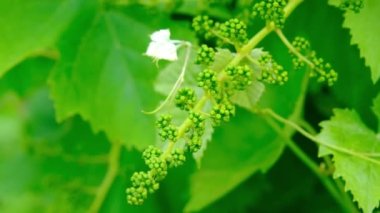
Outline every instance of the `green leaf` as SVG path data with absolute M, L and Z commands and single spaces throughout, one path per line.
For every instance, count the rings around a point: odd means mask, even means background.
M 48 1 L 32 0 L 25 1 L 3 0 L 0 3 L 0 12 L 1 16 L 0 23 L 0 56 L 1 60 L 0 67 L 0 77 L 7 71 L 21 61 L 33 54 L 39 54 L 39 52 L 43 52 L 54 43 L 59 35 L 65 28 L 77 12 L 81 1 L 71 0 L 52 0 Z
M 379 80 L 380 76 L 380 64 L 378 61 L 378 51 L 380 47 L 380 36 L 379 38 L 380 30 L 378 20 L 380 9 L 380 1 L 372 0 L 365 0 L 364 3 L 364 8 L 358 14 L 353 12 L 347 12 L 344 14 L 345 20 L 343 24 L 344 27 L 349 29 L 352 36 L 351 44 L 357 44 L 360 51 L 360 55 L 365 59 L 366 65 L 370 67 L 371 71 L 371 77 L 374 84 Z
M 233 53 L 230 50 L 226 49 L 217 49 L 217 51 L 215 54 L 215 60 L 213 64 L 211 65 L 210 69 L 214 70 L 215 71 L 220 71 L 225 68 L 234 57 Z
M 360 158 L 356 156 L 343 153 L 336 150 L 321 146 L 319 150 L 319 156 L 332 155 L 335 167 L 334 178 L 344 178 L 346 185 L 346 190 L 352 192 L 355 201 L 357 201 L 359 206 L 364 212 L 369 213 L 379 205 L 380 199 L 380 161 L 376 158 L 372 158 L 379 162 L 377 163 Z M 334 116 L 329 121 L 325 121 L 321 123 L 323 129 L 317 138 L 327 144 L 347 149 L 357 153 L 380 153 L 380 138 L 362 122 L 358 114 L 352 110 L 344 110 L 336 109 L 334 112 Z M 377 105 L 379 98 L 377 98 L 375 105 Z M 376 111 L 377 115 L 380 111 Z
M 35 90 L 40 88 L 46 85 L 46 81 L 50 71 L 53 69 L 54 61 L 46 58 L 40 57 L 35 58 L 29 58 L 22 62 L 17 65 L 3 76 L 0 80 L 0 94 L 1 94 L 10 90 L 14 91 L 20 96 L 25 96 L 35 92 Z
M 379 95 L 374 99 L 373 104 L 373 105 L 372 109 L 375 114 L 377 118 L 378 124 L 378 132 L 380 132 L 380 95 Z
M 257 104 L 261 97 L 265 89 L 265 85 L 260 82 L 255 80 L 253 80 L 253 82 L 246 90 L 242 91 L 237 91 L 231 99 L 232 102 L 248 110 L 252 110 L 253 107 Z M 218 49 L 215 55 L 215 60 L 211 67 L 212 70 L 219 71 L 226 67 L 231 61 L 234 57 L 234 55 L 230 50 L 226 49 Z
M 231 97 L 232 102 L 248 110 L 252 110 L 256 105 L 259 101 L 264 92 L 265 88 L 264 84 L 258 81 L 253 81 L 253 82 L 247 89 L 243 91 L 239 91 Z
M 147 46 L 149 40 L 150 28 L 134 18 L 128 17 L 118 12 L 99 12 L 95 20 L 93 14 L 94 6 L 90 5 L 85 13 L 78 17 L 78 21 L 62 39 L 60 46 L 62 53 L 62 59 L 50 77 L 50 84 L 57 113 L 57 119 L 61 121 L 75 114 L 79 114 L 92 125 L 95 131 L 103 130 L 112 141 L 121 141 L 127 145 L 133 145 L 141 149 L 152 143 L 155 137 L 155 131 L 153 117 L 145 115 L 141 111 L 155 103 L 155 97 L 151 83 L 154 76 L 154 64 L 147 58 L 142 56 Z M 83 36 L 78 38 L 78 31 Z M 77 45 L 66 45 L 71 42 Z

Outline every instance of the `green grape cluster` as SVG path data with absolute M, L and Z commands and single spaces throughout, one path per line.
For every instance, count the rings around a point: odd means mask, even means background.
M 342 0 L 339 6 L 340 6 L 341 9 L 347 10 L 347 9 L 356 12 L 354 13 L 359 13 L 362 8 L 364 7 L 364 3 L 363 0 Z
M 167 174 L 168 165 L 166 161 L 162 156 L 163 154 L 161 150 L 153 146 L 149 146 L 143 153 L 143 158 L 146 164 L 150 170 L 146 172 L 142 172 L 142 171 L 134 173 L 131 178 L 132 186 L 126 189 L 127 197 L 127 202 L 132 205 L 142 205 L 145 199 L 147 199 L 149 193 L 153 193 L 159 189 L 159 182 L 165 178 Z
M 177 139 L 178 131 L 176 127 L 172 124 L 171 125 L 172 117 L 171 115 L 161 115 L 158 120 L 157 119 L 156 125 L 159 129 L 159 135 L 163 141 L 165 141 L 167 140 L 175 142 Z
M 215 22 L 207 16 L 205 15 L 199 15 L 194 18 L 192 22 L 192 27 L 197 35 L 206 39 L 209 39 L 213 37 L 212 30 L 214 28 Z
M 231 66 L 226 68 L 225 71 L 230 78 L 231 78 L 231 82 L 235 90 L 245 90 L 247 87 L 248 86 L 252 84 L 252 70 L 246 65 L 242 66 Z
M 175 97 L 175 102 L 176 106 L 182 110 L 188 111 L 192 109 L 193 108 L 196 101 L 196 98 L 194 89 L 190 88 L 182 88 L 180 89 L 179 89 Z
M 333 86 L 335 82 L 336 82 L 338 78 L 338 74 L 332 67 L 330 63 L 325 63 L 323 59 L 321 58 L 316 57 L 316 54 L 314 50 L 311 55 L 311 60 L 312 62 L 315 66 L 310 74 L 311 77 L 317 77 L 317 81 L 322 83 L 326 82 L 329 86 Z
M 147 197 L 148 193 L 152 193 L 159 189 L 159 185 L 152 176 L 150 172 L 136 172 L 131 176 L 132 187 L 127 188 L 126 192 L 127 194 L 127 202 L 132 205 L 142 205 L 144 201 Z
M 146 164 L 150 169 L 148 172 L 135 172 L 131 178 L 132 186 L 126 189 L 127 197 L 127 202 L 132 205 L 142 205 L 144 201 L 147 197 L 148 193 L 152 193 L 159 189 L 159 183 L 156 181 L 162 180 L 166 176 L 167 172 L 167 166 L 165 161 L 161 160 L 162 151 L 156 147 L 150 145 L 143 153 L 143 158 Z
M 263 0 L 259 2 L 255 4 L 254 3 L 252 14 L 253 17 L 257 17 L 257 16 L 266 21 L 267 23 L 268 24 L 273 22 L 275 26 L 282 29 L 285 23 L 285 14 L 284 9 L 287 4 L 287 0 Z
M 296 37 L 292 42 L 292 44 L 298 52 L 306 57 L 313 65 L 311 68 L 310 76 L 313 77 L 317 77 L 317 81 L 322 83 L 325 82 L 330 86 L 331 86 L 337 81 L 338 77 L 338 75 L 334 69 L 333 70 L 331 66 L 329 63 L 325 63 L 323 59 L 318 57 L 317 56 L 315 51 L 311 50 L 311 47 L 309 42 L 304 38 L 300 37 Z M 292 53 L 293 62 L 294 66 L 298 69 L 305 66 L 306 65 L 304 61 L 302 60 L 296 55 Z
M 288 72 L 284 70 L 284 68 L 275 61 L 274 60 L 272 56 L 268 53 L 263 53 L 261 57 L 260 57 L 258 61 L 260 65 L 261 71 L 260 75 L 256 78 L 261 81 L 271 84 L 277 84 L 282 85 L 286 82 L 288 81 Z
M 154 176 L 156 180 L 162 180 L 166 177 L 167 173 L 167 164 L 166 160 L 161 158 L 162 157 L 153 157 L 147 160 L 146 159 L 146 164 L 149 168 L 152 175 L 153 176 Z
M 192 124 L 190 129 L 188 130 L 189 134 L 189 140 L 187 144 L 187 148 L 192 152 L 196 152 L 201 148 L 202 142 L 201 140 L 203 135 L 205 131 L 205 118 L 199 113 L 192 112 L 189 114 L 189 118 Z
M 175 149 L 166 159 L 170 168 L 175 167 L 177 167 L 183 165 L 186 160 L 185 154 L 183 149 Z
M 297 51 L 298 52 L 305 56 L 309 55 L 311 50 L 310 49 L 310 45 L 309 41 L 302 37 L 294 37 L 296 38 L 292 41 L 292 45 Z M 293 54 L 291 54 L 292 56 L 292 61 L 295 68 L 295 69 L 299 69 L 305 65 L 304 60 L 303 62 L 300 58 Z
M 210 114 L 211 117 L 215 126 L 217 126 L 221 124 L 223 122 L 228 122 L 235 114 L 235 105 L 234 105 L 228 101 L 223 101 L 223 102 L 214 106 L 211 111 Z
M 156 158 L 162 155 L 162 151 L 158 148 L 154 146 L 150 145 L 149 147 L 145 149 L 142 155 L 144 160 L 146 164 L 148 164 L 150 159 L 152 158 Z
M 196 62 L 198 64 L 203 64 L 207 66 L 214 62 L 215 52 L 214 48 L 208 46 L 204 44 L 203 43 L 197 53 Z
M 246 43 L 247 39 L 247 25 L 243 22 L 236 18 L 233 18 L 217 26 L 217 31 L 220 36 L 221 37 L 231 42 L 236 45 L 240 45 Z
M 216 72 L 210 69 L 206 69 L 204 70 L 198 74 L 197 78 L 198 86 L 203 88 L 205 90 L 212 94 L 217 94 L 218 90 L 217 72 L 216 74 Z

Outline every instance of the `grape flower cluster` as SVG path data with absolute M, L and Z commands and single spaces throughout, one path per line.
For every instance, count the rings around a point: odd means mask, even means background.
M 209 124 L 215 127 L 229 121 L 236 115 L 236 107 L 231 98 L 236 94 L 247 89 L 255 81 L 261 81 L 268 84 L 284 85 L 288 80 L 288 72 L 273 59 L 272 55 L 267 52 L 261 52 L 257 58 L 251 58 L 247 56 L 247 60 L 241 60 L 237 63 L 228 60 L 224 66 L 214 66 L 217 62 L 216 57 L 220 48 L 226 46 L 231 49 L 235 48 L 236 54 L 240 54 L 248 39 L 246 24 L 237 18 L 233 18 L 221 23 L 215 21 L 206 16 L 198 16 L 193 19 L 192 26 L 198 37 L 207 41 L 208 45 L 200 45 L 194 62 L 201 65 L 202 70 L 196 73 L 195 79 L 197 88 L 187 87 L 175 87 L 174 104 L 186 117 L 182 124 L 178 125 L 170 114 L 162 114 L 158 116 L 156 123 L 159 137 L 164 145 L 159 147 L 150 145 L 141 155 L 148 170 L 136 172 L 130 177 L 131 185 L 126 191 L 128 203 L 132 205 L 142 205 L 149 195 L 159 189 L 160 183 L 168 175 L 168 169 L 178 167 L 184 164 L 189 154 L 193 154 L 202 149 L 206 131 Z M 313 65 L 311 75 L 317 77 L 319 82 L 327 82 L 330 86 L 336 81 L 337 75 L 329 63 L 325 63 L 323 59 L 317 57 L 315 51 L 311 51 L 309 42 L 305 38 L 298 37 L 291 43 L 299 53 L 305 55 Z M 273 23 L 278 28 L 282 28 L 285 22 L 285 15 L 284 11 L 287 1 L 283 0 L 263 0 L 254 5 L 252 15 L 262 17 L 268 24 Z M 297 68 L 305 66 L 305 62 L 294 56 L 293 62 Z M 203 97 L 197 97 L 200 93 Z

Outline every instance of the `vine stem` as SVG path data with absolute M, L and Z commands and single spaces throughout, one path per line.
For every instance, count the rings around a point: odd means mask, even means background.
M 103 204 L 106 197 L 118 173 L 120 165 L 120 158 L 122 146 L 121 144 L 117 142 L 113 142 L 110 149 L 108 162 L 108 166 L 106 174 L 101 184 L 98 188 L 94 199 L 90 207 L 88 212 L 91 213 L 95 213 L 99 212 L 100 209 Z
M 318 144 L 319 145 L 324 146 L 332 150 L 337 151 L 341 153 L 347 154 L 375 164 L 380 166 L 380 161 L 379 161 L 367 156 L 378 155 L 375 153 L 367 153 L 357 152 L 353 150 L 347 149 L 330 144 L 325 143 L 309 133 L 301 127 L 299 126 L 295 123 L 279 115 L 272 110 L 270 109 L 265 109 L 261 110 L 262 113 L 267 114 L 272 117 L 276 120 L 289 126 L 293 128 L 299 132 L 301 134 L 310 140 Z
M 153 114 L 161 110 L 172 98 L 180 86 L 183 82 L 186 71 L 190 57 L 191 49 L 192 46 L 190 42 L 181 41 L 181 44 L 185 46 L 186 46 L 186 53 L 184 63 L 183 65 L 179 76 L 171 90 L 163 102 L 157 107 L 154 110 L 150 111 L 142 111 L 143 113 L 148 114 Z

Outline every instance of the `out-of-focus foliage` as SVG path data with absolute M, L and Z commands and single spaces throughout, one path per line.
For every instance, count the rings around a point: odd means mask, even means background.
M 165 62 L 153 63 L 150 58 L 142 56 L 149 42 L 149 35 L 156 30 L 170 28 L 173 39 L 187 40 L 197 45 L 197 40 L 190 27 L 192 17 L 202 13 L 221 21 L 237 16 L 243 20 L 249 20 L 247 10 L 254 2 L 250 0 L 226 0 L 220 1 L 204 0 L 152 1 L 106 0 L 30 0 L 24 1 L 0 0 L 0 212 L 87 212 L 108 170 L 110 142 L 122 144 L 119 170 L 99 212 L 293 212 L 337 212 L 341 210 L 315 176 L 288 151 L 284 140 L 274 132 L 262 118 L 253 113 L 245 96 L 252 97 L 259 106 L 269 107 L 286 118 L 291 115 L 299 99 L 304 71 L 293 71 L 290 54 L 281 41 L 273 33 L 259 44 L 289 71 L 289 81 L 283 87 L 253 84 L 251 91 L 261 94 L 242 94 L 235 101 L 243 107 L 237 110 L 237 115 L 230 123 L 215 129 L 208 129 L 207 146 L 193 161 L 192 156 L 186 156 L 188 160 L 183 167 L 171 171 L 161 185 L 159 190 L 140 207 L 128 206 L 125 197 L 125 189 L 130 183 L 130 176 L 134 171 L 146 169 L 141 156 L 141 150 L 157 142 L 157 134 L 154 126 L 155 116 L 144 114 L 140 111 L 154 108 L 175 79 L 165 73 L 177 75 L 181 67 Z M 354 136 L 338 143 L 351 143 L 367 152 L 366 147 L 357 144 L 365 130 L 371 133 L 370 137 L 378 139 L 374 132 L 378 122 L 370 107 L 379 90 L 378 32 L 376 17 L 380 12 L 374 0 L 358 16 L 329 5 L 327 0 L 311 1 L 305 0 L 286 21 L 283 31 L 291 38 L 300 35 L 310 40 L 317 52 L 333 65 L 340 77 L 336 85 L 328 88 L 311 82 L 303 109 L 306 120 L 314 126 L 331 116 L 333 108 L 350 108 L 356 111 L 341 110 L 332 120 L 324 122 L 321 137 L 336 145 L 336 138 L 344 138 L 334 132 L 326 136 L 333 126 L 342 126 L 360 131 L 355 125 L 360 125 L 362 132 L 351 132 Z M 325 150 L 325 154 L 334 154 L 337 175 L 343 179 L 366 213 L 379 204 L 378 185 L 379 169 L 373 165 L 366 165 L 375 175 L 367 182 L 345 179 L 350 170 L 359 173 L 361 169 L 345 170 L 346 163 L 350 161 L 346 156 Z M 295 136 L 297 143 L 318 162 L 316 145 Z M 248 25 L 249 37 L 264 25 L 256 19 Z M 373 110 L 379 116 L 378 98 Z M 194 73 L 200 68 L 191 64 Z M 368 190 L 374 190 L 372 195 L 365 194 Z

